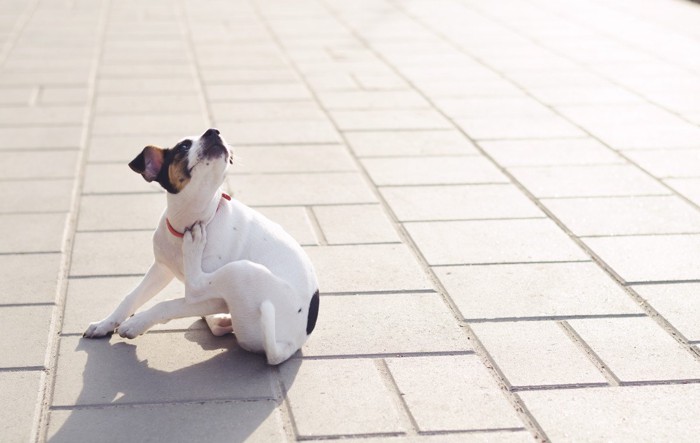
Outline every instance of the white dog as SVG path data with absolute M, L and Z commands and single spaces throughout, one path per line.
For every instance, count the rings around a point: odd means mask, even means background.
M 150 182 L 157 181 L 167 192 L 167 207 L 154 234 L 153 241 L 155 260 L 141 282 L 110 315 L 101 321 L 90 324 L 83 336 L 92 338 L 105 336 L 117 331 L 122 337 L 133 338 L 142 334 L 155 324 L 182 317 L 205 316 L 209 327 L 216 336 L 233 331 L 240 346 L 250 352 L 264 352 L 270 365 L 276 365 L 286 360 L 302 346 L 315 326 L 319 307 L 318 284 L 311 262 L 301 247 L 279 226 L 255 211 L 222 193 L 220 189 L 233 156 L 217 129 L 209 129 L 202 136 L 183 139 L 169 150 L 148 146 L 128 165 Z M 185 298 L 165 301 L 135 315 L 136 310 L 168 284 L 175 276 L 185 283 Z

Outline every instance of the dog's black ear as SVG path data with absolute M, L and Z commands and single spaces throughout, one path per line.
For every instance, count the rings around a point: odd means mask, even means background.
M 156 179 L 163 165 L 165 157 L 165 149 L 150 145 L 145 147 L 141 153 L 129 163 L 129 167 L 134 171 L 142 175 L 146 181 L 151 182 Z

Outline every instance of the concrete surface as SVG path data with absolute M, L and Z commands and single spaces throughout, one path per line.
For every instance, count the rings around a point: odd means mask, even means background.
M 360 442 L 570 441 L 698 441 L 700 415 L 700 4 L 678 0 L 230 0 L 0 0 L 0 281 L 0 442 L 290 441 L 351 439 Z M 322 296 L 318 327 L 301 353 L 277 368 L 238 348 L 233 336 L 214 338 L 199 319 L 176 320 L 135 339 L 84 340 L 80 335 L 89 322 L 103 318 L 138 280 L 151 260 L 150 234 L 165 203 L 163 192 L 125 167 L 146 144 L 167 145 L 216 125 L 236 149 L 237 161 L 226 181 L 227 191 L 285 226 L 307 250 L 319 272 Z M 157 300 L 183 295 L 175 282 Z

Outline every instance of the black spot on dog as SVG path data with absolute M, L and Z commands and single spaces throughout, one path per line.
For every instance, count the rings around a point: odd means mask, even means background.
M 314 330 L 316 323 L 318 315 L 320 298 L 319 295 L 319 291 L 317 290 L 312 297 L 309 307 L 309 310 L 307 320 L 307 324 L 306 331 L 308 335 Z

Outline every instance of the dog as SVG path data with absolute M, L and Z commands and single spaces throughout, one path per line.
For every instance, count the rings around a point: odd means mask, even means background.
M 141 281 L 105 319 L 90 324 L 83 336 L 89 338 L 103 337 L 116 332 L 122 337 L 135 338 L 156 324 L 183 317 L 203 316 L 214 335 L 223 335 L 233 331 L 239 345 L 247 351 L 265 354 L 268 364 L 275 365 L 282 363 L 300 349 L 314 329 L 319 311 L 319 291 L 317 279 L 311 261 L 298 243 L 278 225 L 236 200 L 221 192 L 221 187 L 233 158 L 231 150 L 218 130 L 211 128 L 198 137 L 184 138 L 169 150 L 148 145 L 129 165 L 132 170 L 142 175 L 146 181 L 159 183 L 167 192 L 167 207 L 153 236 L 154 262 Z M 145 311 L 135 314 L 136 310 L 160 291 L 175 277 L 185 283 L 185 297 L 162 302 Z

